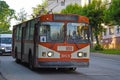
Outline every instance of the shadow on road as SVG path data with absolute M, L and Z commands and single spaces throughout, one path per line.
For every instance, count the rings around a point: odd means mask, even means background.
M 70 69 L 58 68 L 59 69 L 53 68 L 38 68 L 40 69 L 31 70 L 32 71 L 39 74 L 74 74 L 85 75 L 83 73 L 77 72 L 77 68 L 75 71 L 68 70 Z M 30 70 L 28 66 L 27 64 L 23 63 L 22 64 L 22 65 Z
M 86 74 L 84 74 L 79 72 L 78 73 L 76 68 L 76 71 L 71 71 L 67 69 L 61 69 L 49 68 L 42 68 L 40 69 L 35 70 L 36 73 L 41 74 L 57 74 L 55 75 L 64 74 L 68 74 L 77 75 L 81 75 L 82 76 Z

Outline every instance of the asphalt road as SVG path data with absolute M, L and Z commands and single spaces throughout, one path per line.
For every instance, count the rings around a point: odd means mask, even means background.
M 0 56 L 0 70 L 1 74 L 4 79 L 5 80 L 120 80 L 120 55 L 110 55 L 96 54 L 92 53 L 91 56 L 90 64 L 89 68 L 76 68 L 78 69 L 74 72 L 67 71 L 61 70 L 57 70 L 53 69 L 51 70 L 47 69 L 43 70 L 33 71 L 29 70 L 26 66 L 15 63 L 15 60 L 10 56 Z M 0 80 L 2 80 L 1 78 L 0 76 Z

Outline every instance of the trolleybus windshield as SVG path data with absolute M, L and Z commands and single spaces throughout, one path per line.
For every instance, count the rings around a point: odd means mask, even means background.
M 64 23 L 60 22 L 43 22 L 43 24 L 42 22 L 39 30 L 40 34 L 40 42 L 63 42 L 64 40 Z
M 70 43 L 85 43 L 89 41 L 89 30 L 88 32 L 89 28 L 88 30 L 88 25 L 84 23 L 67 23 L 67 42 Z

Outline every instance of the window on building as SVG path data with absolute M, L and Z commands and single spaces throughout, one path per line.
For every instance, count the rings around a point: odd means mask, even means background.
M 112 35 L 114 34 L 114 27 L 110 27 L 109 30 L 109 34 Z
M 107 34 L 107 29 L 105 27 L 104 30 L 103 35 L 106 36 Z
M 120 26 L 117 26 L 117 34 L 119 34 L 120 32 Z
M 65 4 L 65 0 L 62 0 L 61 2 L 61 6 L 64 6 Z

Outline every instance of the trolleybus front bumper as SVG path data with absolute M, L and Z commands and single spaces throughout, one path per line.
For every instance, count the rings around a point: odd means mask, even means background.
M 66 68 L 79 67 L 89 67 L 89 62 L 72 62 L 68 61 L 70 62 L 65 62 L 61 61 L 60 63 L 60 61 L 48 62 L 41 62 L 43 61 L 39 62 L 38 61 L 39 67 L 48 68 L 57 68 L 55 67 L 60 68 Z

